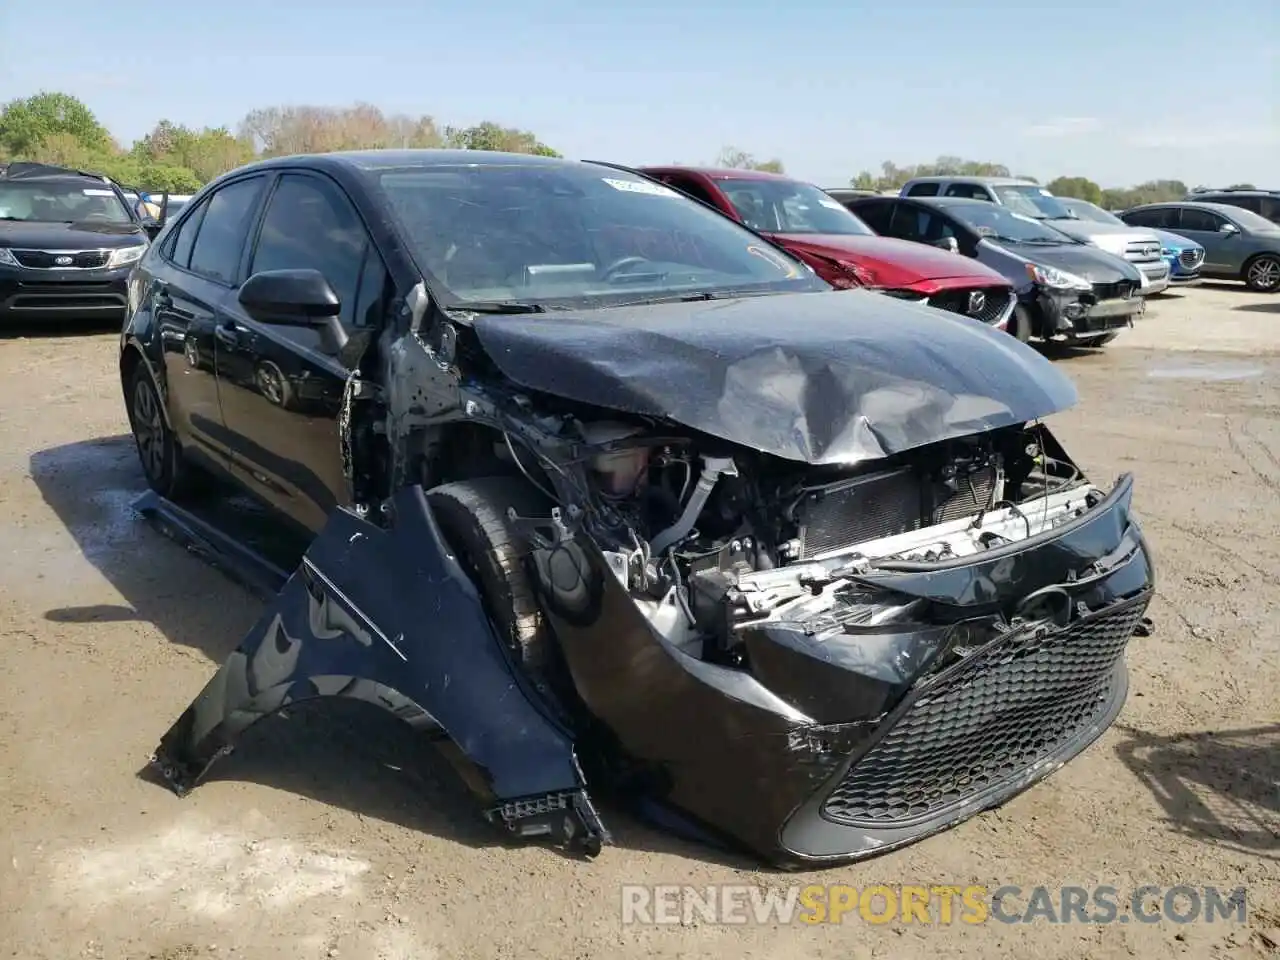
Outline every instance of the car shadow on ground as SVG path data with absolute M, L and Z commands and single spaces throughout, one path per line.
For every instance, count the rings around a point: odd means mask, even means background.
M 1116 725 L 1123 741 L 1115 748 L 1121 760 L 1150 791 L 1164 809 L 1166 825 L 1180 834 L 1252 856 L 1280 862 L 1280 723 L 1245 729 L 1214 731 L 1158 736 L 1134 728 Z
M 121 325 L 119 320 L 108 322 L 78 318 L 69 320 L 53 320 L 40 323 L 7 323 L 0 327 L 0 340 L 43 339 L 69 338 L 111 332 L 119 332 Z
M 119 435 L 40 450 L 31 457 L 28 470 L 43 497 L 89 561 L 121 596 L 123 602 L 61 606 L 44 613 L 50 622 L 75 624 L 149 622 L 170 642 L 193 650 L 207 660 L 207 677 L 232 652 L 263 611 L 263 602 L 153 528 L 130 507 L 146 488 L 131 436 Z M 480 819 L 478 807 L 440 751 L 407 726 L 374 706 L 350 701 L 327 700 L 300 704 L 257 723 L 242 737 L 235 753 L 216 762 L 206 779 L 258 783 L 351 812 L 475 847 L 501 846 L 503 839 L 496 828 Z M 619 805 L 597 797 L 602 816 L 620 847 L 669 853 L 746 870 L 754 866 L 747 858 L 659 832 L 631 816 Z M 237 523 L 247 539 L 271 547 L 272 561 L 292 571 L 302 548 L 249 504 L 214 500 L 198 514 L 225 529 L 219 519 Z M 185 693 L 173 712 L 154 717 L 156 742 L 189 702 Z M 149 765 L 137 775 L 163 789 Z M 199 692 L 200 678 L 189 692 L 191 698 Z
M 1269 302 L 1244 304 L 1240 304 L 1233 307 L 1233 310 L 1249 312 L 1270 313 L 1280 314 L 1280 294 L 1277 294 L 1275 299 Z

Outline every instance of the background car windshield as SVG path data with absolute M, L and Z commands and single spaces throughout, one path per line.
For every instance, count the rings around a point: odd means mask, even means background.
M 806 267 L 725 218 L 669 188 L 618 170 L 589 166 L 485 163 L 383 171 L 379 176 L 381 186 L 429 277 L 459 301 L 522 301 L 589 304 L 704 293 L 808 291 L 830 289 Z
M 1042 219 L 1073 219 L 1074 215 L 1058 198 L 1054 197 L 1044 188 L 1034 185 L 996 185 L 992 188 L 1003 204 L 1014 212 Z
M 119 224 L 130 224 L 132 220 L 118 195 L 110 187 L 87 185 L 82 182 L 62 183 L 45 181 L 35 182 L 0 182 L 0 219 L 45 222 L 93 222 Z
M 1061 202 L 1074 214 L 1081 219 L 1094 222 L 1127 227 L 1126 223 L 1118 217 L 1094 204 L 1084 200 L 1063 198 Z
M 720 179 L 718 185 L 745 223 L 753 229 L 763 232 L 793 234 L 873 235 L 873 231 L 839 202 L 818 188 L 800 182 L 779 180 Z
M 960 220 L 970 226 L 983 237 L 1022 242 L 1033 242 L 1044 241 L 1066 243 L 1075 242 L 1064 234 L 1037 219 L 1015 213 L 1008 208 L 981 202 L 951 205 L 947 209 Z

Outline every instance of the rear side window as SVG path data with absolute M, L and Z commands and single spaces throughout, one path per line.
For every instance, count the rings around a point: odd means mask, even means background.
M 1227 220 L 1209 211 L 1192 208 L 1182 208 L 1179 227 L 1184 230 L 1210 232 L 1216 231 Z
M 708 205 L 718 209 L 718 205 L 709 190 L 700 183 L 690 178 L 675 176 L 663 177 L 664 182 L 676 189 Z
M 852 212 L 866 223 L 878 234 L 886 235 L 890 232 L 889 221 L 894 208 L 893 203 L 883 202 L 869 202 L 867 203 L 846 204 Z
M 190 269 L 211 279 L 228 284 L 235 283 L 251 219 L 266 180 L 261 176 L 234 182 L 218 190 L 208 200 L 190 258 Z
M 973 184 L 958 183 L 948 186 L 945 196 L 952 197 L 990 201 L 991 197 L 984 186 Z
M 1177 208 L 1155 208 L 1157 209 L 1139 210 L 1122 214 L 1121 219 L 1131 226 L 1172 229 L 1176 226 L 1178 212 Z
M 202 203 L 200 207 L 194 210 L 191 215 L 178 225 L 174 234 L 169 241 L 164 255 L 176 265 L 185 268 L 189 267 L 191 253 L 201 222 L 207 209 L 207 203 Z
M 938 195 L 940 185 L 935 182 L 928 182 L 926 183 L 919 183 L 910 187 L 907 194 L 909 196 L 934 196 Z

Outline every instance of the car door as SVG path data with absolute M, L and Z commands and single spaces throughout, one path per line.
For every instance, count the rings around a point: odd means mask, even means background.
M 1243 263 L 1243 249 L 1238 232 L 1231 234 L 1221 232 L 1221 228 L 1229 222 L 1226 218 L 1212 211 L 1184 206 L 1180 211 L 1178 225 L 1168 228 L 1203 246 L 1206 252 L 1202 271 L 1217 273 L 1238 273 Z
M 167 389 L 167 405 L 173 430 L 191 454 L 223 466 L 222 421 L 216 377 L 214 336 L 219 309 L 235 278 L 234 265 L 266 180 L 257 176 L 234 181 L 214 191 L 177 224 L 160 251 L 164 267 L 156 272 L 150 293 L 161 346 Z
M 337 356 L 326 353 L 316 329 L 260 323 L 249 316 L 232 296 L 216 330 L 219 394 L 232 472 L 256 494 L 300 526 L 318 533 L 335 507 L 351 503 L 350 483 L 344 472 L 339 423 L 352 353 L 345 350 Z M 354 205 L 335 181 L 313 171 L 282 172 L 270 190 L 243 276 L 270 270 L 310 268 L 322 272 L 341 300 L 340 322 L 357 345 L 380 323 L 390 283 L 386 267 Z

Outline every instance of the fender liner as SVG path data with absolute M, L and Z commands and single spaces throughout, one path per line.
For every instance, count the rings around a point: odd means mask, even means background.
M 423 730 L 442 730 L 480 775 L 470 785 L 485 805 L 486 817 L 520 839 L 549 838 L 595 855 L 610 839 L 586 792 L 572 734 L 551 715 L 494 632 L 477 591 L 445 546 L 421 486 L 405 487 L 381 508 L 388 525 L 380 527 L 343 508 L 335 510 L 275 599 L 198 696 L 163 737 L 151 761 L 177 795 L 185 795 L 252 724 L 290 704 L 323 697 L 345 697 L 373 703 Z

